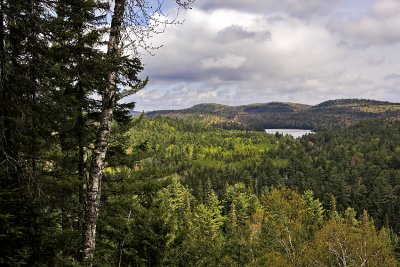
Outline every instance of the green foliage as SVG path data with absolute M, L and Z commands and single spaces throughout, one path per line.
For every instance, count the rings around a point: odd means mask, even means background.
M 361 248 L 359 236 L 368 236 L 371 247 L 364 246 L 364 251 L 375 251 L 376 257 L 367 260 L 371 267 L 386 257 L 388 266 L 397 265 L 394 251 L 394 235 L 384 228 L 375 223 L 364 215 L 357 218 L 358 208 L 373 202 L 383 195 L 370 195 L 371 200 L 363 202 L 345 195 L 360 188 L 361 184 L 347 184 L 351 176 L 360 174 L 354 171 L 364 162 L 347 155 L 366 158 L 369 153 L 375 153 L 373 149 L 367 148 L 361 149 L 362 138 L 387 134 L 379 128 L 399 127 L 394 123 L 378 121 L 334 132 L 321 133 L 298 140 L 288 137 L 274 136 L 256 132 L 232 130 L 222 130 L 203 123 L 162 118 L 154 119 L 144 119 L 129 129 L 117 129 L 116 139 L 126 142 L 113 157 L 106 178 L 119 186 L 113 188 L 128 194 L 121 199 L 132 201 L 128 196 L 134 196 L 142 212 L 132 214 L 131 225 L 136 230 L 119 235 L 130 241 L 122 249 L 122 258 L 124 263 L 148 266 L 153 265 L 185 266 L 189 264 L 199 266 L 311 266 L 321 264 L 334 265 L 334 259 L 327 248 L 326 231 L 334 231 L 331 225 L 337 225 L 345 235 L 351 235 L 352 249 Z M 113 224 L 107 220 L 114 220 L 117 214 L 129 214 L 127 209 L 123 212 L 107 209 L 101 218 L 100 230 Z M 118 244 L 115 233 L 101 236 L 100 247 L 104 258 L 113 256 L 107 246 L 103 247 L 103 240 Z M 377 161 L 375 165 L 387 170 L 393 160 L 390 155 L 383 162 Z M 396 142 L 397 130 L 389 133 L 386 143 Z M 340 183 L 342 171 L 346 171 L 347 179 Z M 347 146 L 345 135 L 351 135 L 351 142 Z M 376 247 L 386 247 L 376 253 Z M 149 260 L 150 256 L 156 257 L 157 261 Z M 369 132 L 365 129 L 374 124 Z M 383 219 L 394 215 L 386 214 Z M 354 131 L 361 131 L 359 136 Z M 369 190 L 365 185 L 364 192 Z M 297 191 L 304 192 L 301 196 Z
M 286 169 L 288 177 L 292 182 L 292 186 L 301 190 L 311 189 L 315 194 L 327 206 L 331 201 L 331 196 L 335 196 L 337 209 L 342 212 L 348 207 L 352 207 L 359 213 L 367 210 L 378 226 L 389 226 L 395 229 L 399 229 L 399 211 L 395 207 L 399 200 L 399 170 L 396 164 L 397 153 L 396 148 L 400 140 L 400 128 L 399 123 L 377 120 L 358 124 L 348 128 L 326 132 L 307 137 L 302 140 L 302 146 L 294 151 L 287 151 L 290 167 Z
M 350 210 L 346 212 L 345 217 L 339 218 L 339 220 L 329 220 L 323 228 L 315 234 L 314 248 L 310 248 L 311 257 L 309 255 L 309 266 L 398 266 L 398 262 L 393 253 L 393 248 L 388 231 L 384 228 L 379 231 L 377 231 L 372 220 L 365 211 L 359 220 L 355 219 L 354 212 Z
M 171 110 L 155 111 L 147 113 L 151 117 L 163 117 L 178 118 L 188 120 L 194 119 L 202 122 L 221 127 L 225 129 L 249 129 L 262 131 L 267 128 L 273 129 L 280 128 L 311 129 L 317 130 L 328 129 L 332 129 L 346 125 L 350 125 L 363 120 L 377 118 L 399 119 L 400 115 L 400 105 L 397 103 L 360 99 L 339 99 L 324 102 L 314 106 L 310 106 L 296 103 L 284 103 L 276 102 L 255 104 L 239 106 L 227 106 L 219 104 L 199 104 L 187 109 L 179 110 Z

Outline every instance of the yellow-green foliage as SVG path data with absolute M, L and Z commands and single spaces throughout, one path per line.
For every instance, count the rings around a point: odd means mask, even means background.
M 346 217 L 328 221 L 324 227 L 316 233 L 313 248 L 309 249 L 310 253 L 308 256 L 310 266 L 377 266 L 394 267 L 398 266 L 398 262 L 395 257 L 391 240 L 388 230 L 384 228 L 380 230 L 376 229 L 373 222 L 365 211 L 363 215 L 358 222 L 353 215 L 350 221 Z
M 400 111 L 400 105 L 373 105 L 369 106 L 365 105 L 367 106 L 357 106 L 353 107 L 354 110 L 358 110 L 363 112 L 376 113 L 393 112 Z

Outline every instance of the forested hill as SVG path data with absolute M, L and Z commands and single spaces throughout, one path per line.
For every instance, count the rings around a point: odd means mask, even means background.
M 271 102 L 237 106 L 229 106 L 220 104 L 212 103 L 199 104 L 187 109 L 175 110 L 164 110 L 148 112 L 146 116 L 153 117 L 165 117 L 190 118 L 230 129 L 243 129 L 262 130 L 266 128 L 296 128 L 320 130 L 334 128 L 353 124 L 364 119 L 383 118 L 394 120 L 400 120 L 400 103 L 395 103 L 362 99 L 340 99 L 326 101 L 314 106 L 296 103 Z

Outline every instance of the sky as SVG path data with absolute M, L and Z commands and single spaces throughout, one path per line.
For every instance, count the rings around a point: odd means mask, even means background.
M 167 27 L 164 33 L 156 35 L 150 40 L 153 46 L 162 46 L 151 55 L 145 52 L 141 55 L 144 66 L 142 77 L 149 77 L 149 85 L 130 99 L 136 102 L 136 111 L 144 111 L 166 109 L 182 109 L 201 103 L 219 103 L 229 105 L 239 105 L 277 101 L 316 104 L 327 100 L 343 98 L 362 98 L 400 102 L 400 0 L 197 0 L 192 9 L 180 11 L 180 18 L 184 23 Z M 173 10 L 169 10 L 164 14 L 174 14 Z

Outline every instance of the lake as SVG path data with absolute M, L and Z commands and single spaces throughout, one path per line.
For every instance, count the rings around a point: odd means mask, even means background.
M 274 134 L 278 132 L 280 134 L 285 135 L 289 135 L 293 137 L 294 138 L 298 138 L 303 136 L 307 134 L 311 134 L 315 133 L 311 130 L 299 129 L 265 129 L 266 132 L 270 134 Z

